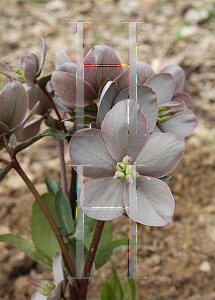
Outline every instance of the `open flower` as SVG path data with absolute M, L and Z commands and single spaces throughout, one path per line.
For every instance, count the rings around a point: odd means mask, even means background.
M 21 83 L 18 80 L 14 79 L 9 82 L 5 86 L 0 95 L 0 135 L 5 134 L 8 138 L 13 132 L 17 136 L 19 141 L 19 136 L 23 141 L 38 133 L 40 124 L 42 120 L 41 118 L 34 120 L 34 123 L 27 123 L 32 116 L 38 108 L 39 102 L 33 107 L 29 115 L 26 117 L 28 106 L 29 99 L 25 89 Z M 3 142 L 0 138 L 0 149 L 4 148 Z M 30 125 L 31 130 L 29 133 L 28 126 Z M 24 126 L 26 129 L 23 130 Z
M 53 72 L 51 80 L 55 91 L 57 96 L 59 96 L 62 104 L 69 108 L 73 107 L 76 105 L 81 107 L 82 103 L 76 103 L 76 84 L 78 89 L 82 82 L 84 82 L 84 106 L 88 106 L 98 99 L 98 97 L 101 92 L 101 90 L 107 81 L 113 80 L 120 75 L 123 71 L 121 63 L 118 57 L 112 48 L 108 46 L 104 45 L 96 45 L 90 49 L 85 58 L 84 63 L 84 74 L 79 65 L 76 66 L 78 73 L 84 75 L 84 81 L 81 77 L 77 77 L 77 84 L 76 81 L 76 73 L 72 74 L 65 72 L 57 71 Z
M 62 300 L 61 296 L 65 294 L 67 280 L 65 278 L 63 272 L 61 260 L 61 253 L 57 252 L 53 260 L 53 274 L 55 282 L 55 284 L 49 281 L 44 280 L 39 283 L 36 282 L 31 279 L 28 279 L 29 282 L 34 284 L 39 287 L 38 288 L 37 292 L 36 292 L 32 295 L 31 300 Z
M 140 223 L 153 226 L 163 226 L 168 224 L 172 219 L 174 208 L 174 200 L 169 188 L 166 183 L 157 179 L 170 173 L 178 163 L 184 151 L 184 138 L 176 134 L 168 133 L 160 133 L 149 135 L 146 120 L 138 105 L 132 100 L 123 100 L 116 104 L 107 114 L 101 126 L 101 130 L 95 129 L 89 129 L 76 132 L 71 139 L 69 147 L 71 162 L 73 166 L 83 165 L 83 173 L 78 167 L 78 172 L 82 175 L 93 178 L 87 182 L 83 188 L 81 194 L 81 206 L 84 212 L 91 218 L 102 220 L 111 220 L 121 215 L 125 210 L 131 219 Z M 129 188 L 135 183 L 136 198 L 129 197 Z

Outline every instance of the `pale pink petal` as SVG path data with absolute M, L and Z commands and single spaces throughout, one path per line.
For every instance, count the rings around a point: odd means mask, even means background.
M 61 253 L 59 250 L 54 257 L 53 260 L 53 273 L 55 284 L 57 285 L 62 281 L 64 280 L 63 270 L 62 267 L 62 262 Z
M 42 71 L 42 69 L 44 64 L 47 48 L 47 46 L 45 41 L 43 37 L 41 37 L 41 50 L 40 61 L 39 68 L 36 74 L 36 77 L 39 77 Z
M 164 226 L 168 224 L 172 221 L 175 205 L 173 196 L 167 184 L 160 180 L 152 177 L 145 178 L 144 177 L 136 179 L 137 190 L 136 199 L 129 199 L 129 204 L 132 208 L 129 210 L 127 202 L 127 206 L 126 211 L 130 218 L 139 223 L 144 225 L 155 226 Z M 128 189 L 128 185 L 124 187 Z M 128 196 L 128 190 L 127 193 Z
M 85 58 L 84 63 L 84 78 L 95 90 L 98 94 L 100 88 L 105 82 L 114 80 L 118 76 L 123 72 L 122 66 L 120 61 L 118 57 L 112 48 L 108 46 L 104 45 L 96 45 L 90 49 Z
M 31 300 L 47 300 L 47 297 L 43 295 L 38 291 L 40 290 L 38 290 L 31 296 Z
M 59 67 L 63 64 L 67 62 L 71 62 L 71 60 L 69 56 L 67 55 L 65 51 L 61 49 L 62 50 L 57 51 L 55 55 L 55 68 L 57 71 Z
M 162 105 L 164 103 L 171 101 L 174 94 L 175 85 L 171 74 L 161 73 L 159 74 L 157 74 L 151 77 L 146 81 L 144 85 L 151 87 L 153 91 L 157 94 L 157 99 L 158 105 Z
M 159 72 L 162 73 L 170 73 L 173 77 L 175 83 L 175 87 L 174 94 L 179 93 L 182 88 L 184 84 L 185 80 L 185 74 L 183 70 L 180 66 L 176 65 L 169 65 L 165 67 Z
M 128 155 L 134 161 L 146 142 L 148 135 L 148 128 L 145 117 L 141 111 L 139 105 L 132 100 L 123 100 L 118 103 L 107 113 L 105 118 L 102 123 L 101 127 L 103 136 L 108 150 L 114 159 L 118 162 L 122 162 L 123 158 Z
M 32 87 L 35 85 L 35 81 L 37 76 L 36 75 L 39 68 L 39 61 L 38 57 L 36 53 L 30 52 L 28 51 L 24 56 L 24 66 L 23 68 L 24 72 L 24 76 L 26 84 L 30 87 Z
M 185 103 L 185 104 L 188 108 L 192 108 L 193 104 L 193 99 L 190 95 L 185 92 L 181 92 L 179 93 L 175 96 L 174 96 L 172 100 L 180 103 Z
M 71 164 L 75 166 L 83 165 L 83 175 L 87 177 L 95 178 L 106 177 L 113 177 L 115 173 L 116 167 L 116 161 L 112 158 L 107 149 L 102 135 L 101 131 L 96 129 L 87 129 L 85 130 L 79 131 L 74 134 L 70 142 L 69 147 L 70 156 L 71 160 Z
M 179 162 L 184 152 L 185 146 L 185 142 L 184 137 L 176 134 L 166 133 L 167 134 L 161 133 L 155 133 L 150 135 L 145 145 L 142 150 L 139 154 L 136 160 L 137 170 L 141 176 L 142 175 L 150 176 L 158 178 L 168 174 L 174 169 Z M 138 165 L 143 165 L 139 167 Z
M 87 215 L 91 218 L 99 220 L 110 220 L 122 215 L 123 211 L 124 202 L 123 198 L 124 190 L 124 185 L 123 181 L 120 181 L 113 178 L 103 178 L 99 179 L 92 179 L 85 184 L 81 192 L 80 200 L 82 209 L 86 215 Z
M 174 133 L 179 134 L 185 137 L 193 133 L 197 126 L 197 119 L 195 115 L 189 108 L 185 107 L 183 107 L 183 112 L 182 110 L 181 115 L 175 116 L 171 119 L 163 123 L 159 123 L 159 128 L 164 132 L 170 132 Z
M 49 99 L 45 93 L 38 84 L 35 84 L 34 86 L 27 91 L 27 93 L 29 97 L 29 109 L 31 110 L 37 103 L 39 100 L 39 106 L 36 111 L 36 114 L 42 115 L 46 113 L 48 110 L 52 108 L 52 106 Z

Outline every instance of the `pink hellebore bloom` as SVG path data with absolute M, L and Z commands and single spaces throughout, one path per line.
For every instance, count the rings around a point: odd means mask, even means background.
M 84 185 L 81 194 L 81 206 L 83 210 L 89 217 L 100 220 L 110 220 L 122 215 L 125 210 L 130 218 L 142 224 L 154 226 L 164 226 L 171 222 L 174 210 L 174 200 L 169 188 L 166 183 L 157 179 L 170 173 L 178 163 L 184 151 L 185 144 L 184 137 L 170 133 L 158 133 L 149 135 L 145 117 L 141 111 L 139 105 L 132 100 L 123 100 L 116 104 L 106 115 L 101 125 L 101 130 L 97 129 L 89 129 L 76 132 L 71 139 L 69 147 L 71 162 L 73 166 L 83 165 L 83 173 L 78 169 L 81 175 L 93 178 Z M 129 187 L 135 183 L 136 199 L 129 199 Z M 131 134 L 132 127 L 134 132 Z
M 64 72 L 58 71 L 53 72 L 51 81 L 57 96 L 59 96 L 61 103 L 65 106 L 69 108 L 73 108 L 75 106 L 81 106 L 82 104 L 76 103 L 76 67 L 79 74 L 85 75 L 83 79 L 81 77 L 77 77 L 77 86 L 81 85 L 83 80 L 84 85 L 84 106 L 88 106 L 98 99 L 101 90 L 107 81 L 113 80 L 120 75 L 123 71 L 121 63 L 118 57 L 112 48 L 108 46 L 104 45 L 96 45 L 90 49 L 85 58 L 84 63 L 84 74 L 79 65 L 74 64 L 74 65 L 70 67 L 74 70 L 73 74 L 69 73 L 64 68 Z M 66 65 L 63 66 L 66 68 Z
M 61 253 L 57 252 L 53 260 L 53 277 L 54 275 L 55 285 L 51 282 L 47 281 L 42 281 L 41 283 L 37 283 L 30 279 L 29 282 L 31 282 L 37 285 L 38 286 L 38 290 L 32 295 L 31 300 L 62 300 L 61 296 L 65 293 L 66 287 L 66 280 L 64 277 L 61 260 Z
M 28 96 L 25 89 L 21 83 L 18 80 L 14 79 L 9 82 L 5 86 L 0 95 L 0 136 L 5 133 L 7 137 L 14 133 L 17 137 L 18 141 L 23 141 L 37 134 L 41 123 L 42 119 L 41 117 L 37 119 L 33 120 L 33 122 L 28 122 L 35 112 L 39 106 L 39 102 L 36 103 L 27 117 L 26 116 L 29 101 Z M 0 149 L 4 148 L 3 142 L 0 138 Z

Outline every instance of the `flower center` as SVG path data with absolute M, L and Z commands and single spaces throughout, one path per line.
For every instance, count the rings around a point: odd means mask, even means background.
M 157 121 L 158 123 L 162 123 L 167 121 L 174 117 L 181 115 L 184 110 L 185 109 L 181 108 L 185 106 L 185 103 L 179 103 L 172 101 L 172 103 L 168 103 L 158 106 L 158 114 Z
M 117 162 L 116 170 L 115 174 L 113 178 L 121 180 L 132 183 L 134 179 L 135 179 L 138 174 L 135 169 L 136 169 L 134 165 L 131 165 L 131 157 L 127 156 L 125 156 L 122 162 Z

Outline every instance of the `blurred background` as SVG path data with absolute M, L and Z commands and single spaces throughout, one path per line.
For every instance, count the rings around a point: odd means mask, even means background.
M 138 249 L 137 268 L 138 276 L 147 278 L 136 280 L 138 291 L 137 300 L 157 298 L 184 300 L 215 300 L 214 272 L 215 267 L 215 107 L 215 1 L 198 0 L 194 1 L 149 0 L 145 1 L 137 0 L 130 1 L 124 0 L 115 1 L 111 0 L 74 1 L 64 0 L 1 0 L 0 15 L 0 62 L 18 65 L 21 57 L 26 50 L 33 51 L 40 55 L 40 36 L 44 37 L 48 48 L 42 76 L 47 75 L 54 71 L 55 52 L 63 48 L 75 63 L 76 59 L 76 47 L 75 24 L 68 24 L 68 21 L 92 21 L 92 24 L 85 24 L 84 30 L 85 54 L 95 44 L 105 44 L 113 48 L 123 63 L 128 63 L 128 24 L 120 24 L 120 21 L 136 20 L 146 22 L 137 26 L 137 60 L 149 63 L 156 72 L 165 64 L 178 64 L 184 69 L 186 77 L 184 90 L 194 98 L 193 110 L 198 119 L 198 126 L 193 134 L 186 139 L 186 148 L 185 153 L 168 183 L 176 201 L 176 206 L 173 222 L 166 227 L 158 228 L 138 225 Z M 39 280 L 46 279 L 52 280 L 52 274 L 30 259 L 12 246 L 0 243 L 0 300 L 28 300 L 36 289 L 25 280 L 30 276 Z M 13 171 L 1 182 L 0 195 L 0 234 L 9 233 L 19 234 L 30 240 L 30 230 L 29 226 L 33 197 L 15 173 Z M 56 141 L 50 137 L 47 141 L 41 140 L 18 155 L 18 159 L 40 193 L 46 192 L 44 181 L 45 175 L 59 181 L 59 161 Z M 96 271 L 94 279 L 89 288 L 88 300 L 99 300 L 99 292 L 104 281 L 110 279 L 114 267 L 120 276 L 125 277 L 127 270 L 127 249 L 125 245 L 122 250 L 116 253 L 106 265 Z M 121 234 L 128 235 L 128 219 L 122 216 L 112 221 L 115 239 Z M 0 74 L 0 91 L 8 80 Z M 68 150 L 66 147 L 66 160 L 69 164 Z M 1 155 L 7 157 L 6 153 Z

